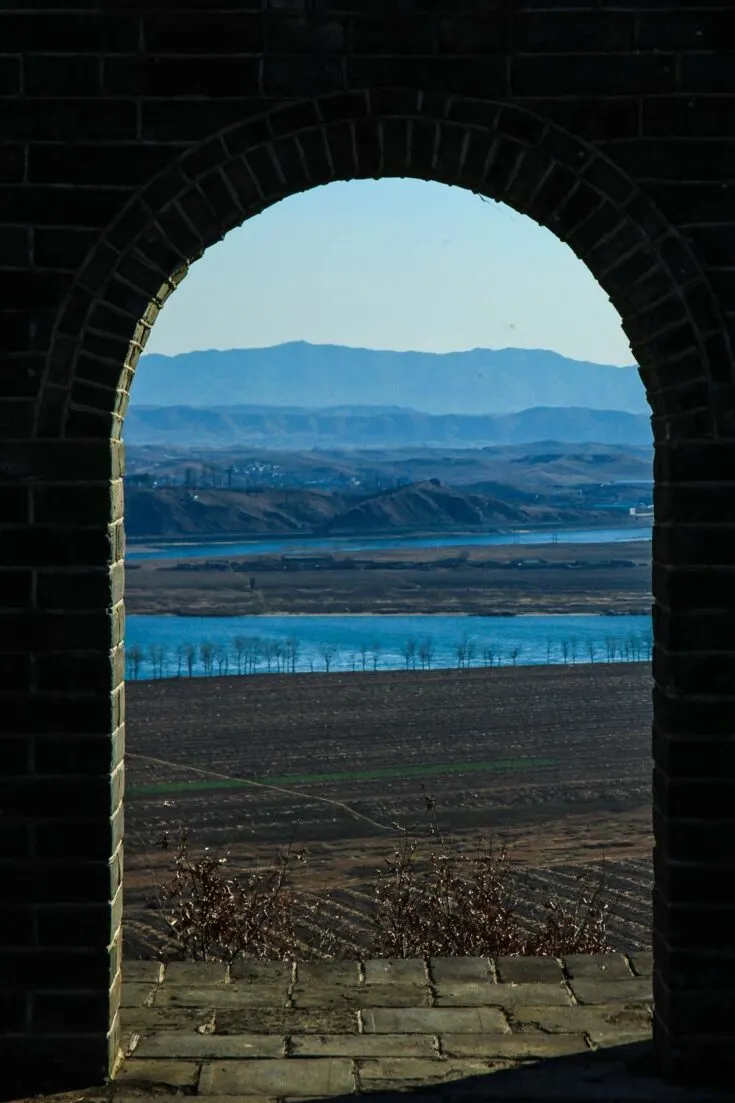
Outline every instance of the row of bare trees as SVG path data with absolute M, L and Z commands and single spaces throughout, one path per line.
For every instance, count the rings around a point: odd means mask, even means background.
M 192 677 L 201 670 L 205 676 L 236 674 L 313 672 L 317 669 L 330 672 L 341 657 L 343 669 L 377 671 L 384 651 L 380 642 L 364 643 L 346 654 L 334 643 L 321 643 L 305 657 L 301 641 L 293 636 L 279 640 L 238 635 L 228 642 L 183 643 L 171 650 L 162 644 L 151 644 L 146 648 L 132 643 L 126 650 L 126 677 L 136 680 L 148 669 L 154 679 L 169 677 Z M 601 643 L 592 639 L 580 641 L 573 637 L 556 642 L 547 637 L 545 643 L 546 663 L 607 662 L 651 661 L 652 643 L 650 634 L 631 634 L 624 638 L 609 636 Z M 523 652 L 523 646 L 516 643 L 505 650 L 488 643 L 480 644 L 464 633 L 454 648 L 457 669 L 480 666 L 516 665 Z M 436 642 L 430 637 L 409 636 L 399 649 L 405 670 L 431 670 L 437 661 Z M 447 665 L 444 651 L 439 664 Z

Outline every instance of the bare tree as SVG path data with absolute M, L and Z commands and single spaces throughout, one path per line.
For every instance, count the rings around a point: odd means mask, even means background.
M 457 667 L 458 669 L 464 666 L 467 654 L 467 639 L 466 635 L 463 635 L 456 645 Z
M 164 670 L 167 660 L 168 654 L 164 645 L 160 644 L 153 644 L 149 646 L 148 657 L 150 663 L 152 667 L 154 678 L 164 678 Z
M 267 667 L 268 672 L 271 673 L 276 656 L 277 647 L 278 645 L 273 640 L 264 640 L 262 646 L 262 651 Z
M 197 650 L 195 645 L 191 643 L 187 643 L 185 646 L 185 654 L 187 667 L 188 677 L 192 679 L 194 665 L 196 660 Z
M 251 674 L 255 672 L 260 662 L 263 651 L 263 643 L 259 638 L 255 638 L 248 641 L 248 646 L 246 656 L 246 667 Z
M 360 645 L 359 652 L 360 650 L 361 666 L 363 671 L 367 670 L 366 669 L 367 661 L 367 657 L 370 651 L 370 650 L 367 644 L 363 642 Z
M 411 668 L 412 665 L 415 670 L 416 662 L 417 641 L 414 637 L 409 637 L 401 648 L 401 653 L 404 659 L 406 671 Z
M 571 654 L 571 660 L 572 664 L 576 663 L 576 659 L 578 642 L 576 638 L 572 638 L 570 646 Z
M 288 637 L 285 642 L 286 653 L 287 659 L 291 673 L 295 673 L 298 660 L 301 648 L 300 642 L 294 637 Z
M 229 655 L 227 645 L 219 641 L 214 647 L 213 657 L 218 666 L 218 672 L 220 676 L 227 673 L 229 662 Z
M 338 653 L 338 649 L 336 645 L 328 643 L 320 644 L 319 652 L 324 663 L 325 671 L 329 672 L 331 668 L 331 665 Z
M 469 669 L 476 654 L 476 643 L 472 640 L 467 640 L 466 645 L 466 665 Z
M 176 676 L 180 678 L 182 673 L 182 670 L 186 655 L 186 644 L 178 644 L 175 651 L 177 662 L 177 672 Z
M 232 642 L 234 650 L 237 666 L 237 671 L 238 675 L 242 675 L 243 659 L 247 649 L 247 639 L 241 635 L 238 635 L 234 637 Z
M 485 667 L 492 667 L 495 660 L 495 650 L 492 645 L 488 645 L 483 648 L 483 660 Z
M 563 658 L 564 664 L 567 664 L 568 660 L 570 646 L 568 640 L 563 640 L 561 643 L 561 647 Z
M 545 641 L 546 651 L 546 664 L 549 665 L 551 664 L 551 657 L 553 642 L 548 636 Z
M 594 640 L 590 639 L 587 646 L 588 655 L 591 663 L 595 663 L 596 647 Z
M 206 641 L 200 645 L 200 657 L 205 675 L 210 676 L 213 674 L 214 661 L 215 657 L 215 647 L 213 643 Z
M 512 665 L 515 666 L 518 658 L 521 653 L 522 649 L 520 645 L 516 644 L 509 651 L 509 656 L 511 660 Z
M 142 647 L 136 644 L 131 644 L 126 650 L 126 660 L 127 676 L 131 677 L 135 680 L 139 679 L 140 668 L 145 656 Z
M 434 641 L 429 637 L 425 637 L 420 643 L 418 647 L 418 655 L 422 669 L 431 669 L 432 664 L 434 657 Z
M 375 641 L 371 646 L 370 650 L 373 658 L 373 672 L 377 671 L 382 647 L 381 643 L 379 641 Z

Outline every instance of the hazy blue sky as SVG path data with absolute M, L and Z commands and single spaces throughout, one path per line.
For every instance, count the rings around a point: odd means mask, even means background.
M 195 264 L 158 319 L 145 351 L 171 354 L 196 349 L 267 346 L 293 340 L 399 350 L 451 351 L 479 347 L 549 348 L 576 359 L 627 365 L 633 360 L 617 313 L 586 267 L 552 233 L 501 204 L 486 202 L 461 188 L 410 180 L 337 182 L 287 199 L 233 231 Z

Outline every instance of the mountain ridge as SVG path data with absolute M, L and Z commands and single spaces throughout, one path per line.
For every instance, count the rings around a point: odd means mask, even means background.
M 616 410 L 597 410 L 584 407 L 553 407 L 535 406 L 515 413 L 482 415 L 428 414 L 405 408 L 339 406 L 323 408 L 240 405 L 201 407 L 178 405 L 152 406 L 131 406 L 125 421 L 125 441 L 131 445 L 182 444 L 192 447 L 228 447 L 242 445 L 296 449 L 319 447 L 453 446 L 478 447 L 495 444 L 532 443 L 547 439 L 578 443 L 593 441 L 602 444 L 650 444 L 652 438 L 649 415 Z
M 551 350 L 511 348 L 436 352 L 380 350 L 304 342 L 290 342 L 262 348 L 197 350 L 170 356 L 158 353 L 143 354 L 133 387 L 133 407 L 145 405 L 171 405 L 171 396 L 180 404 L 198 407 L 249 405 L 304 407 L 393 405 L 431 414 L 495 414 L 516 412 L 534 406 L 579 406 L 595 409 L 617 409 L 632 413 L 647 412 L 645 392 L 635 365 L 615 366 L 571 359 Z

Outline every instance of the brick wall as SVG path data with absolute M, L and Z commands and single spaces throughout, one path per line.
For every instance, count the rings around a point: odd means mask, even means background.
M 116 1054 L 120 958 L 124 717 L 123 668 L 121 425 L 134 365 L 160 307 L 196 257 L 231 228 L 284 196 L 331 180 L 398 175 L 446 181 L 504 200 L 550 228 L 586 262 L 622 316 L 650 399 L 656 449 L 654 546 L 655 1040 L 663 1073 L 681 1078 L 726 1074 L 735 1062 L 735 943 L 732 896 L 735 771 L 735 575 L 735 397 L 732 346 L 735 275 L 735 69 L 731 4 L 554 0 L 32 0 L 0 4 L 0 942 L 0 1058 L 14 1078 L 10 1094 L 83 1085 L 105 1076 Z

